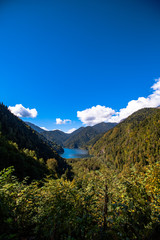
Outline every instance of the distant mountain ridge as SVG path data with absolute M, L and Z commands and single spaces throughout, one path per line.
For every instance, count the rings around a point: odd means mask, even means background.
M 69 134 L 67 133 L 65 133 L 59 130 L 49 131 L 45 131 L 41 132 L 42 135 L 48 139 L 48 140 L 53 141 L 57 144 L 61 145 L 62 147 L 69 148 L 86 148 L 87 143 L 91 140 L 95 138 L 98 140 L 98 135 L 101 136 L 100 134 L 102 134 L 106 132 L 118 124 L 114 123 L 106 123 L 102 122 L 93 126 L 83 127 L 81 127 L 73 132 Z
M 68 139 L 69 135 L 69 134 L 62 132 L 64 131 L 57 130 L 53 130 L 55 131 L 47 131 L 40 133 L 45 137 L 47 137 L 45 138 L 51 141 L 54 141 L 55 143 L 60 145 L 64 147 L 64 144 L 63 143 Z
M 41 134 L 44 132 L 48 132 L 44 130 L 34 124 L 33 124 L 29 122 L 25 122 L 25 123 L 38 133 L 40 138 L 45 142 L 51 147 L 59 154 L 63 153 L 64 151 L 62 147 L 61 148 L 61 144 L 54 142 L 56 141 L 51 140 L 51 138 L 49 137 L 47 138 Z
M 41 133 L 45 131 L 46 130 L 44 130 L 36 125 L 30 122 L 25 122 L 26 124 L 39 133 Z

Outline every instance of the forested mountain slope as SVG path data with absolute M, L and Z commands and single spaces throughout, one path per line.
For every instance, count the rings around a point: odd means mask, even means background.
M 83 127 L 73 135 L 72 135 L 64 142 L 64 146 L 70 148 L 86 148 L 91 140 L 93 141 L 97 141 L 102 135 L 100 135 L 106 132 L 112 128 L 117 124 L 115 123 L 106 123 L 102 122 L 102 123 L 97 124 L 93 126 Z
M 19 149 L 17 144 L 7 140 L 1 133 L 0 135 L 0 171 L 5 168 L 12 166 L 15 168 L 15 175 L 21 180 L 25 178 L 23 177 L 29 177 L 30 180 L 37 179 L 41 179 L 46 176 L 45 175 L 45 174 L 49 174 L 49 172 L 46 165 L 45 164 L 42 159 L 38 159 L 34 151 L 26 149 Z
M 97 124 L 92 127 L 92 128 L 96 130 L 98 134 L 99 133 L 100 134 L 108 131 L 113 128 L 113 127 L 117 125 L 117 123 L 107 123 L 104 122 Z
M 36 125 L 32 123 L 28 122 L 25 122 L 26 124 L 39 133 L 41 133 L 45 131 L 46 130 L 44 130 Z
M 64 142 L 67 138 L 68 140 L 69 134 L 63 132 L 59 130 L 56 130 L 52 131 L 47 131 L 40 133 L 49 140 L 55 142 L 55 143 L 61 145 L 62 147 Z
M 89 139 L 93 139 L 97 135 L 97 131 L 91 127 L 89 126 L 84 128 L 76 134 L 67 139 L 64 143 L 64 146 L 68 148 L 84 148 L 87 142 L 91 140 Z
M 96 156 L 84 159 L 68 159 L 68 164 L 71 165 L 74 179 L 68 178 L 67 170 L 59 179 L 53 175 L 42 180 L 38 175 L 36 179 L 40 178 L 40 181 L 34 181 L 28 184 L 24 181 L 18 181 L 13 175 L 14 173 L 11 168 L 3 170 L 0 174 L 0 239 L 25 239 L 46 240 L 50 239 L 103 240 L 109 239 L 118 240 L 130 239 L 149 240 L 158 240 L 160 233 L 160 196 L 159 198 L 160 188 L 159 180 L 160 172 L 160 109 L 144 109 L 135 113 L 108 132 L 95 144 L 92 150 Z M 16 168 L 16 175 L 21 178 L 29 173 L 31 177 L 40 174 L 44 175 L 46 164 L 42 163 L 40 159 L 35 156 L 35 152 L 22 148 L 20 149 L 15 142 L 7 140 L 11 133 L 2 134 L 3 124 L 2 123 L 0 138 L 0 161 L 0 167 L 5 164 L 11 161 Z M 5 123 L 12 122 L 12 117 L 9 113 L 5 114 L 8 108 L 2 107 L 5 118 Z M 19 128 L 20 133 L 24 134 L 19 127 L 19 120 L 14 119 L 17 124 L 13 130 L 16 139 L 21 136 L 15 134 Z M 122 168 L 125 164 L 126 168 Z
M 160 109 L 146 108 L 147 109 L 142 109 L 134 113 L 125 120 L 106 133 L 103 137 L 98 140 L 92 148 L 90 152 L 96 156 L 100 157 L 101 156 L 103 157 L 105 162 L 114 163 L 117 168 L 123 168 L 123 165 L 129 164 L 129 165 L 133 164 L 138 163 L 142 165 L 148 164 L 148 161 L 152 162 L 160 160 Z
M 101 136 L 103 136 L 99 134 L 102 134 L 106 132 L 110 129 L 114 127 L 117 124 L 115 123 L 105 123 L 103 122 L 91 127 L 92 126 L 85 127 L 81 127 L 73 132 L 69 134 L 63 132 L 59 130 L 41 132 L 41 134 L 49 140 L 55 142 L 55 143 L 67 148 L 86 148 L 87 145 L 89 141 L 95 138 L 95 142 Z
M 14 165 L 16 169 L 24 164 L 28 166 L 27 169 L 32 168 L 32 164 L 39 167 L 42 167 L 42 173 L 44 169 L 43 164 L 40 164 L 40 161 L 45 163 L 49 159 L 54 159 L 57 163 L 57 173 L 63 173 L 67 166 L 65 160 L 61 158 L 53 148 L 49 145 L 48 145 L 46 141 L 41 138 L 37 132 L 36 132 L 17 117 L 10 112 L 7 107 L 0 103 L 0 136 L 1 140 L 0 151 L 0 165 L 2 168 L 7 167 L 11 165 Z M 19 160 L 20 162 L 23 156 L 23 164 L 19 164 Z M 32 162 L 37 160 L 40 160 L 38 164 Z M 25 176 L 30 173 L 26 171 Z M 21 171 L 25 170 L 21 167 Z M 28 156 L 30 156 L 30 161 L 28 157 Z M 35 170 L 38 172 L 38 168 Z M 17 157 L 14 156 L 17 155 Z
M 53 142 L 52 137 L 48 137 L 48 138 L 45 136 L 45 133 L 49 132 L 47 131 L 46 131 L 37 126 L 36 125 L 29 122 L 24 122 L 34 130 L 36 131 L 38 135 L 43 141 L 44 142 L 52 148 L 59 154 L 63 153 L 64 152 L 63 148 L 54 141 Z M 42 134 L 43 132 L 44 134 Z

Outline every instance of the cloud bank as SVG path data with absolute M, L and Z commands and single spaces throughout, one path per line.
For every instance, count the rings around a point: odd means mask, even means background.
M 35 108 L 33 109 L 26 108 L 21 104 L 17 104 L 14 106 L 9 106 L 8 108 L 12 113 L 18 117 L 22 117 L 27 118 L 25 117 L 30 118 L 34 118 L 36 117 L 38 113 L 36 109 Z
M 137 100 L 133 100 L 129 101 L 126 107 L 121 109 L 117 112 L 111 108 L 110 108 L 103 106 L 98 105 L 82 111 L 77 111 L 77 116 L 81 121 L 84 125 L 92 126 L 98 123 L 103 122 L 117 122 L 117 123 L 126 118 L 133 113 L 143 108 L 151 108 L 158 107 L 160 104 L 160 78 L 156 79 L 154 84 L 151 88 L 153 89 L 153 93 L 146 98 L 140 96 Z
M 77 128 L 73 128 L 69 130 L 65 133 L 67 133 L 69 134 L 75 131 L 76 129 Z
M 62 124 L 71 123 L 71 120 L 69 119 L 65 119 L 63 120 L 59 118 L 56 118 L 56 124 L 61 125 Z

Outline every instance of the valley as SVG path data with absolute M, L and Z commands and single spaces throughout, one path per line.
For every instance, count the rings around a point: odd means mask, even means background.
M 112 239 L 119 240 L 130 239 L 151 240 L 158 239 L 160 223 L 160 187 L 159 183 L 160 171 L 160 108 L 144 108 L 134 113 L 119 123 L 100 123 L 93 126 L 82 127 L 70 134 L 58 130 L 46 131 L 31 123 L 25 122 L 11 113 L 4 104 L 0 104 L 0 198 L 1 202 L 0 207 L 0 239 L 52 239 L 99 240 Z
M 103 122 L 95 125 L 91 127 L 92 126 L 85 127 L 81 127 L 73 132 L 69 134 L 61 131 L 59 130 L 49 131 L 45 131 L 33 124 L 26 122 L 26 124 L 36 131 L 38 130 L 39 133 L 44 136 L 47 140 L 52 141 L 61 146 L 61 147 L 73 149 L 76 148 L 87 148 L 91 141 L 95 141 L 92 139 L 94 139 L 98 140 L 103 134 L 118 124 L 114 123 L 105 123 Z
M 68 0 L 48 0 L 44 1 L 30 0 L 0 0 L 0 157 L 0 240 L 160 240 L 160 0 L 141 1 L 115 0 Z

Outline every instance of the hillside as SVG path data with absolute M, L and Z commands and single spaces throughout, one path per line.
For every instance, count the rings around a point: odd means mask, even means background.
M 67 166 L 66 162 L 58 155 L 56 151 L 41 138 L 37 132 L 36 132 L 17 117 L 10 112 L 7 107 L 0 103 L 0 124 L 1 142 L 4 142 L 4 144 L 0 146 L 0 161 L 1 161 L 0 165 L 2 168 L 7 167 L 11 165 L 14 165 L 17 170 L 18 166 L 23 172 L 24 170 L 23 166 L 21 169 L 19 162 L 23 154 L 24 161 L 22 165 L 28 165 L 27 170 L 24 175 L 27 176 L 27 174 L 30 176 L 29 168 L 32 168 L 33 161 L 39 160 L 42 162 L 46 163 L 47 159 L 51 159 L 52 158 L 56 160 L 57 164 L 57 173 L 62 175 Z M 45 173 L 43 164 L 40 165 L 40 161 L 38 165 L 43 172 Z M 31 164 L 28 159 L 28 155 L 30 156 Z M 10 149 L 14 150 L 10 152 L 8 149 Z M 13 162 L 14 164 L 11 164 L 13 159 L 15 159 Z M 16 153 L 17 157 L 13 157 Z M 34 169 L 38 172 L 38 168 Z M 35 162 L 34 161 L 34 165 L 37 165 Z M 9 145 L 13 145 L 12 147 Z
M 90 152 L 95 156 L 99 157 L 103 157 L 105 162 L 113 164 L 118 168 L 122 169 L 124 165 L 132 165 L 136 163 L 143 165 L 148 164 L 148 160 L 150 162 L 158 161 L 160 158 L 160 109 L 146 108 L 147 109 L 142 109 L 134 113 L 125 120 L 109 131 L 105 134 L 95 143 Z
M 49 140 L 54 142 L 59 145 L 63 146 L 64 141 L 67 139 L 68 139 L 69 136 L 70 135 L 59 130 L 55 130 L 53 131 L 46 131 L 41 133 L 43 136 Z
M 48 138 L 48 140 L 46 136 L 45 138 L 45 133 L 46 133 L 48 132 L 44 130 L 34 124 L 33 124 L 29 122 L 24 122 L 29 126 L 34 130 L 35 130 L 41 139 L 48 145 L 55 150 L 58 154 L 62 154 L 64 151 L 62 147 L 54 142 L 55 141 L 50 140 L 53 138 Z M 42 134 L 43 132 L 44 134 L 44 135 Z
M 35 152 L 30 150 L 30 151 L 26 149 L 19 149 L 17 144 L 7 140 L 1 133 L 0 135 L 0 171 L 5 168 L 6 168 L 10 166 L 14 166 L 15 170 L 15 175 L 21 180 L 28 176 L 30 180 L 35 179 L 42 179 L 46 174 L 50 174 L 46 166 L 43 162 L 42 159 L 37 159 Z
M 115 123 L 100 123 L 96 125 L 91 127 L 81 127 L 73 132 L 69 134 L 63 132 L 59 130 L 49 131 L 45 131 L 41 133 L 41 134 L 49 140 L 54 142 L 57 144 L 67 148 L 85 148 L 87 147 L 90 140 L 94 139 L 96 139 L 92 141 L 94 142 L 99 139 L 102 135 L 102 134 L 106 132 L 110 129 L 114 127 L 117 124 Z
M 44 130 L 36 125 L 32 123 L 28 122 L 25 121 L 26 124 L 39 133 L 41 133 L 45 131 L 46 130 Z
M 85 148 L 86 143 L 95 137 L 96 137 L 97 133 L 97 131 L 91 127 L 86 127 L 81 130 L 81 131 L 67 139 L 64 143 L 64 146 L 68 148 Z
M 101 239 L 103 240 L 108 239 L 122 240 L 127 239 L 152 240 L 159 239 L 160 220 L 159 217 L 159 198 L 160 186 L 159 182 L 160 168 L 160 109 L 145 109 L 138 111 L 106 133 L 98 140 L 92 149 L 95 156 L 81 159 L 68 159 L 67 161 L 72 171 L 67 171 L 62 175 L 58 174 L 58 179 L 53 173 L 49 178 L 41 179 L 45 174 L 51 173 L 46 166 L 52 167 L 52 164 L 56 161 L 47 161 L 48 165 L 42 159 L 38 159 L 34 150 L 30 150 L 18 147 L 16 143 L 7 139 L 13 135 L 19 142 L 21 137 L 15 133 L 19 130 L 23 137 L 29 130 L 28 138 L 35 138 L 34 134 L 32 129 L 28 127 L 22 128 L 23 122 L 10 114 L 5 106 L 1 106 L 2 114 L 2 119 L 5 119 L 6 126 L 13 122 L 14 128 L 8 127 L 9 133 L 3 129 L 3 120 L 1 125 L 0 144 L 0 169 L 9 165 L 15 165 L 16 174 L 20 180 L 29 175 L 33 179 L 40 179 L 40 181 L 27 182 L 16 180 L 12 168 L 4 169 L 0 174 L 0 197 L 1 201 L 0 208 L 0 239 L 53 239 L 57 240 L 62 239 L 92 240 Z M 86 131 L 86 136 L 84 133 L 84 141 L 88 132 L 95 134 L 92 130 L 97 131 L 92 127 L 79 129 L 79 133 Z M 73 182 L 69 176 L 74 177 Z
M 102 122 L 102 123 L 97 124 L 91 127 L 92 126 L 84 127 L 80 128 L 78 132 L 78 129 L 77 132 L 73 134 L 63 143 L 65 147 L 70 148 L 86 148 L 91 140 L 95 142 L 96 141 L 102 136 L 102 134 L 106 132 L 112 128 L 117 124 L 113 123 L 106 123 Z
M 97 124 L 92 127 L 93 128 L 97 131 L 97 133 L 101 134 L 102 133 L 106 132 L 113 128 L 113 127 L 117 125 L 117 123 L 107 123 L 104 122 Z

